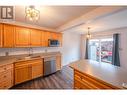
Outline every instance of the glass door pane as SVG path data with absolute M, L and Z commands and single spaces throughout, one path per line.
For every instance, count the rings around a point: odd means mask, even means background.
M 99 49 L 100 51 L 99 46 L 99 40 L 97 39 L 93 39 L 95 40 L 89 40 L 89 50 L 88 48 L 89 52 L 88 50 L 89 55 L 89 59 L 99 62 L 99 54 L 100 56 Z
M 106 39 L 101 39 L 101 44 L 100 42 L 101 46 L 101 62 L 110 63 L 112 62 L 112 54 L 113 42 L 113 38 L 108 38 Z

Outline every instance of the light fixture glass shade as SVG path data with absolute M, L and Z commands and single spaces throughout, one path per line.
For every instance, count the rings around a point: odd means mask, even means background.
M 86 37 L 88 38 L 86 39 L 88 39 L 92 38 L 91 37 L 90 33 L 89 35 L 88 33 Z
M 88 28 L 88 32 L 86 37 L 88 38 L 86 39 L 90 39 L 91 37 L 90 30 L 89 32 L 90 28 L 89 26 Z
M 28 6 L 30 7 L 26 7 L 26 15 L 27 19 L 32 20 L 30 21 L 37 20 L 38 20 L 40 16 L 40 14 L 39 10 L 35 9 L 34 6 Z

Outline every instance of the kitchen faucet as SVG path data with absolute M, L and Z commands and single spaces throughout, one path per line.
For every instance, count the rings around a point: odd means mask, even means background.
M 27 55 L 32 56 L 33 54 L 33 48 L 31 46 L 29 49 L 29 54 Z

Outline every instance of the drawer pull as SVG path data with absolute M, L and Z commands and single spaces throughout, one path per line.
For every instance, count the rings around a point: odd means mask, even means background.
M 83 77 L 81 75 L 80 79 L 83 80 Z
M 8 86 L 3 86 L 6 88 Z
M 6 68 L 3 69 L 6 70 Z
M 3 77 L 6 78 L 6 75 Z

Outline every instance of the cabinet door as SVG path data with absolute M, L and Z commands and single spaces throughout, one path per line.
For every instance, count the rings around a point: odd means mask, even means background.
M 41 31 L 42 33 L 42 38 L 41 43 L 42 41 L 42 46 L 46 47 L 44 46 L 48 45 L 46 43 L 46 39 L 45 35 L 46 37 L 46 32 L 45 31 Z
M 0 24 L 0 47 L 2 47 L 2 33 L 3 29 L 2 28 L 2 24 Z
M 3 47 L 14 47 L 14 29 L 15 27 L 11 25 L 4 24 L 3 27 L 4 32 L 3 33 Z
M 45 41 L 45 45 L 48 46 L 48 40 L 51 39 L 51 32 L 47 32 L 46 30 L 45 35 L 45 39 L 44 37 Z
M 60 46 L 62 46 L 62 38 L 63 38 L 61 33 L 58 34 L 58 39 L 60 43 Z
M 31 29 L 30 36 L 30 45 L 33 46 L 41 46 L 41 39 L 42 41 L 41 37 L 42 37 L 41 31 L 33 29 Z
M 52 32 L 51 34 L 51 38 L 55 40 L 58 40 L 58 33 Z
M 15 30 L 15 43 L 16 47 L 28 47 L 30 43 L 30 32 L 28 28 L 18 27 L 16 27 Z
M 31 67 L 28 65 L 22 65 L 24 66 L 16 67 L 15 70 L 15 84 L 17 84 L 27 81 L 31 79 Z
M 0 89 L 5 89 L 9 88 L 13 86 L 13 79 L 14 81 L 13 76 L 13 64 L 9 64 L 7 65 L 1 65 L 0 68 Z
M 56 66 L 57 70 L 61 70 L 61 56 L 57 56 L 56 59 Z
M 42 60 L 36 60 L 38 61 L 34 61 L 34 63 L 32 65 L 32 79 L 35 78 L 39 77 L 43 75 L 43 65 Z

